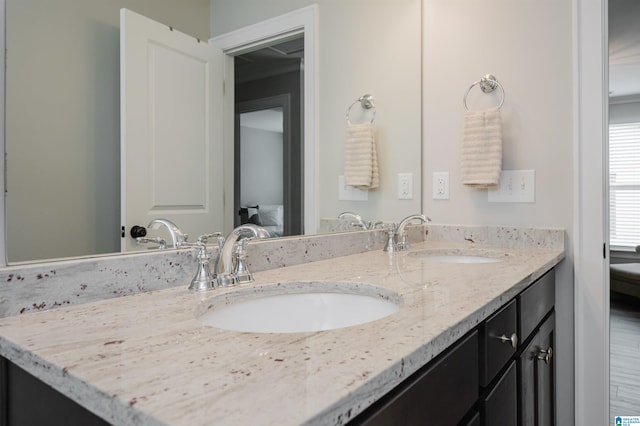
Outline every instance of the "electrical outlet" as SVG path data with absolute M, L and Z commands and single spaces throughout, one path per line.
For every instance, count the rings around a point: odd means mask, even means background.
M 517 203 L 535 203 L 535 170 L 503 170 L 501 173 L 500 181 L 497 188 L 490 188 L 488 191 L 488 202 L 494 202 Z
M 449 199 L 449 172 L 433 172 L 433 188 L 432 199 L 440 199 L 445 200 Z
M 398 173 L 398 199 L 413 199 L 413 173 Z

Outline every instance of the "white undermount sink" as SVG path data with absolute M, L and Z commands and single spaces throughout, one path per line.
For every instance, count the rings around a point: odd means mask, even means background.
M 422 262 L 439 263 L 474 264 L 492 263 L 501 262 L 502 260 L 497 252 L 489 252 L 485 250 L 480 251 L 471 249 L 466 250 L 462 249 L 427 249 L 423 250 L 419 250 L 407 253 L 409 257 L 419 258 Z
M 223 329 L 245 332 L 268 333 L 281 333 L 312 332 L 336 329 L 365 323 L 386 317 L 398 311 L 403 303 L 401 297 L 395 293 L 382 288 L 360 283 L 342 282 L 296 282 L 250 287 L 215 297 L 210 300 L 199 320 L 206 325 Z

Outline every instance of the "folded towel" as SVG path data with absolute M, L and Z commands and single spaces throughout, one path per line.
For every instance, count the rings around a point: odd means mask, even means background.
M 499 109 L 478 111 L 466 111 L 464 118 L 464 126 L 462 147 L 461 164 L 462 181 L 464 185 L 485 188 L 497 186 L 499 182 L 502 165 L 502 129 L 501 118 Z
M 377 155 L 373 127 L 372 123 L 364 123 L 362 124 L 349 124 L 345 144 L 345 153 L 344 170 L 345 184 L 360 189 L 373 189 L 379 187 L 379 177 Z

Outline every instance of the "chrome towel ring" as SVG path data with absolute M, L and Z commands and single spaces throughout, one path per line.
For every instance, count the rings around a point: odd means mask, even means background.
M 467 90 L 464 95 L 463 100 L 465 111 L 469 111 L 467 103 L 467 97 L 472 88 L 476 86 L 476 85 L 480 85 L 480 89 L 485 93 L 489 93 L 493 92 L 497 88 L 499 88 L 501 92 L 501 99 L 497 109 L 501 109 L 505 99 L 505 92 L 503 86 L 497 81 L 496 77 L 490 74 L 487 74 L 479 80 L 473 83 Z
M 348 108 L 346 114 L 346 119 L 348 124 L 352 124 L 350 120 L 350 113 L 353 106 L 359 103 L 363 109 L 373 109 L 372 117 L 370 121 L 372 124 L 375 118 L 376 110 L 373 96 L 369 94 L 365 94 L 352 103 Z

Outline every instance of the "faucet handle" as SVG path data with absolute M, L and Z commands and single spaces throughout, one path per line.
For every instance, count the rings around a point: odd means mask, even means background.
M 190 291 L 204 291 L 212 289 L 216 287 L 216 281 L 210 270 L 209 261 L 210 258 L 208 254 L 204 243 L 188 243 L 189 246 L 194 247 L 198 247 L 199 251 L 197 256 L 198 262 L 198 266 L 197 271 L 188 288 Z
M 393 252 L 397 250 L 396 237 L 396 223 L 387 223 L 383 225 L 382 229 L 386 232 L 387 236 L 387 240 L 383 251 L 389 252 Z
M 197 242 L 204 243 L 208 242 L 208 240 L 212 238 L 219 237 L 222 235 L 221 232 L 212 232 L 214 233 L 209 233 L 200 235 L 197 240 Z
M 253 238 L 245 238 L 238 241 L 234 255 L 235 256 L 234 269 L 234 274 L 236 278 L 238 284 L 242 283 L 253 282 L 254 279 L 251 273 L 248 269 L 246 262 L 246 243 Z
M 149 238 L 145 237 L 137 237 L 135 242 L 139 245 L 146 244 L 158 244 L 158 245 L 157 249 L 162 250 L 166 249 L 166 241 L 160 237 Z

